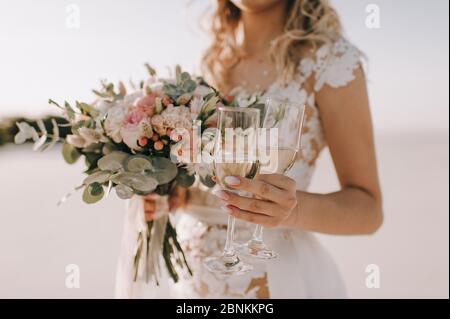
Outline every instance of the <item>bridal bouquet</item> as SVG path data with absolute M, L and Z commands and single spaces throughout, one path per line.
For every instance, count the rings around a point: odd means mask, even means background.
M 178 186 L 189 187 L 194 183 L 196 171 L 203 180 L 207 178 L 201 164 L 195 165 L 195 144 L 202 143 L 200 137 L 196 143 L 196 136 L 210 126 L 215 126 L 216 117 L 215 110 L 221 99 L 216 91 L 200 78 L 194 78 L 177 67 L 175 77 L 170 79 L 159 78 L 150 66 L 146 65 L 150 77 L 131 92 L 127 92 L 124 84 L 120 82 L 117 87 L 110 83 L 102 82 L 102 89 L 93 91 L 98 97 L 94 103 L 76 102 L 74 106 L 66 102 L 61 105 L 52 100 L 48 102 L 62 109 L 72 133 L 63 139 L 59 135 L 58 125 L 53 120 L 53 131 L 48 133 L 42 122 L 38 121 L 39 131 L 24 122 L 17 123 L 19 131 L 14 140 L 19 144 L 29 139 L 33 139 L 35 151 L 50 148 L 58 142 L 63 142 L 62 151 L 64 159 L 70 164 L 74 163 L 83 155 L 87 168 L 85 172 L 87 176 L 77 189 L 83 189 L 82 200 L 90 204 L 98 202 L 113 189 L 121 199 L 129 199 L 136 195 L 147 195 L 152 194 L 167 195 Z M 139 234 L 137 250 L 134 262 L 134 280 L 138 275 L 139 261 L 144 250 L 142 246 L 147 245 L 146 268 L 147 280 L 154 278 L 157 283 L 160 272 L 159 260 L 161 253 L 171 278 L 176 282 L 178 278 L 177 269 L 190 271 L 175 231 L 167 214 L 148 223 L 148 232 Z

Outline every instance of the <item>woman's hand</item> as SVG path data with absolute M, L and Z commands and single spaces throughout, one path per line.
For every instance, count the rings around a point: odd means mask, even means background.
M 173 192 L 169 196 L 169 212 L 174 211 L 179 208 L 185 206 L 187 199 L 187 189 L 180 187 L 176 187 Z M 155 215 L 158 209 L 157 205 L 158 203 L 158 199 L 159 195 L 155 194 L 151 194 L 143 197 L 144 202 L 144 206 L 145 220 L 148 221 L 152 221 L 155 217 Z
M 295 181 L 290 178 L 280 174 L 262 174 L 257 176 L 254 180 L 233 176 L 227 176 L 224 180 L 228 187 L 237 190 L 248 192 L 254 195 L 253 198 L 243 197 L 225 190 L 216 191 L 215 195 L 221 199 L 225 204 L 224 209 L 231 215 L 239 219 L 244 220 L 270 228 L 279 226 L 288 219 L 297 207 L 296 185 Z

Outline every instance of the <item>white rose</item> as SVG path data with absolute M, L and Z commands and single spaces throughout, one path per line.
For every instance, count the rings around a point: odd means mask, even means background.
M 122 141 L 122 137 L 120 133 L 124 119 L 130 107 L 123 103 L 120 103 L 110 108 L 107 113 L 107 117 L 105 122 L 105 126 L 106 134 L 114 140 L 114 142 L 119 143 Z

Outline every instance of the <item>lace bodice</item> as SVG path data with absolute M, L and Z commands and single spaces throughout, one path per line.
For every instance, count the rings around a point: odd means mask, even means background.
M 295 180 L 299 190 L 307 190 L 314 171 L 315 163 L 322 149 L 326 146 L 320 116 L 320 112 L 315 102 L 316 94 L 326 85 L 332 88 L 338 88 L 346 85 L 354 79 L 354 70 L 360 65 L 360 52 L 344 38 L 334 43 L 325 45 L 318 49 L 314 56 L 305 58 L 299 63 L 297 76 L 286 86 L 276 82 L 268 88 L 263 97 L 275 97 L 307 105 L 306 117 L 302 139 L 302 149 L 295 164 L 290 171 L 289 176 Z M 269 297 L 269 292 L 267 284 L 267 275 L 264 265 L 257 265 L 254 272 L 247 276 L 225 280 L 216 278 L 206 271 L 202 271 L 202 261 L 205 256 L 219 253 L 224 245 L 226 226 L 226 214 L 212 211 L 217 205 L 217 199 L 204 190 L 193 192 L 187 212 L 190 216 L 182 219 L 177 228 L 181 239 L 184 244 L 195 274 L 193 279 L 179 284 L 180 290 L 192 297 L 244 297 L 248 298 L 263 297 Z M 237 229 L 237 240 L 245 241 L 250 238 L 252 226 L 241 223 Z M 306 88 L 305 82 L 312 80 L 313 84 L 310 89 Z
M 318 49 L 314 56 L 303 58 L 299 64 L 296 77 L 287 85 L 276 82 L 267 88 L 261 99 L 273 97 L 290 101 L 302 105 L 306 105 L 306 117 L 302 134 L 301 151 L 294 166 L 290 171 L 290 175 L 297 183 L 297 189 L 306 190 L 310 183 L 314 170 L 316 161 L 321 151 L 326 145 L 319 110 L 316 104 L 316 94 L 326 85 L 335 88 L 345 86 L 354 79 L 354 72 L 361 62 L 361 54 L 359 50 L 343 38 L 334 43 L 327 44 Z M 202 188 L 200 192 L 194 192 L 191 202 L 195 205 L 215 206 L 217 200 L 213 197 L 208 196 L 206 188 Z M 247 101 L 249 93 L 241 90 L 241 99 Z M 306 82 L 312 80 L 313 84 L 311 90 L 306 87 Z

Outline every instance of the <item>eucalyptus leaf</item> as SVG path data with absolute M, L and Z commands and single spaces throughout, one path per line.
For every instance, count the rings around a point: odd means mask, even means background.
M 125 185 L 117 185 L 115 188 L 116 193 L 119 198 L 123 199 L 127 199 L 131 198 L 134 194 L 133 190 L 132 188 Z
M 216 184 L 213 180 L 211 176 L 201 177 L 200 175 L 200 182 L 207 187 L 210 188 L 214 187 Z
M 115 151 L 99 159 L 97 164 L 98 166 L 101 170 L 110 171 L 116 171 L 122 168 L 129 155 L 126 153 L 118 151 Z
M 65 161 L 69 164 L 73 164 L 80 158 L 81 154 L 75 147 L 67 143 L 64 143 L 62 149 L 62 154 Z
M 178 173 L 178 169 L 175 163 L 170 160 L 166 158 L 160 157 L 151 158 L 152 169 L 146 172 L 148 177 L 149 176 L 157 180 L 159 185 L 165 184 L 170 182 L 176 177 Z
M 85 187 L 82 197 L 83 201 L 86 203 L 91 204 L 95 203 L 99 201 L 103 198 L 104 194 L 104 192 L 103 188 L 100 184 L 96 183 L 90 185 Z
M 121 185 L 125 185 L 137 191 L 141 192 L 148 193 L 154 190 L 158 185 L 158 181 L 150 176 L 144 176 L 143 174 L 127 172 L 123 172 L 115 175 L 112 177 L 112 181 L 117 184 Z
M 90 174 L 98 170 L 98 164 L 97 166 L 98 161 L 102 156 L 103 155 L 99 154 L 93 152 L 83 152 L 84 158 L 85 156 L 85 161 L 87 168 L 87 169 L 85 172 L 85 173 Z
M 134 155 L 136 156 L 131 156 L 125 161 L 124 166 L 127 171 L 135 173 L 141 173 L 147 170 L 149 170 L 153 167 L 151 162 L 149 158 L 143 155 Z
M 188 188 L 188 187 L 192 186 L 195 181 L 195 176 L 193 175 L 189 175 L 186 169 L 180 169 L 178 174 L 176 178 L 177 183 L 181 186 L 184 187 Z
M 196 88 L 196 84 L 193 80 L 189 80 L 183 83 L 183 90 L 188 93 L 194 91 Z
M 107 143 L 102 146 L 100 147 L 102 147 L 101 152 L 106 155 L 110 154 L 116 150 L 117 149 L 115 145 L 111 143 Z
M 89 146 L 83 148 L 83 152 L 86 153 L 102 154 L 103 145 L 100 143 L 95 143 L 88 145 Z
M 184 105 L 186 104 L 191 100 L 192 96 L 192 95 L 188 93 L 185 93 L 178 97 L 178 99 L 176 101 L 177 104 L 180 105 Z
M 84 179 L 83 184 L 88 185 L 95 183 L 99 183 L 102 184 L 108 181 L 111 176 L 111 174 L 107 171 L 98 171 L 93 173 Z
M 190 80 L 191 78 L 189 74 L 190 73 L 184 72 L 182 72 L 179 77 L 180 79 L 180 81 L 184 82 Z
M 91 184 L 90 184 L 88 188 L 91 196 L 93 196 L 97 197 L 103 194 L 104 193 L 103 186 L 99 183 L 95 182 Z

